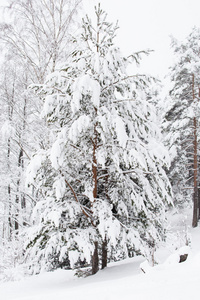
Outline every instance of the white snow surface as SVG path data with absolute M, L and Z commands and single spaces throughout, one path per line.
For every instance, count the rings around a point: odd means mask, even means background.
M 112 300 L 124 299 L 147 300 L 183 300 L 194 299 L 199 292 L 200 272 L 200 227 L 194 229 L 190 229 L 190 238 L 191 242 L 190 249 L 184 245 L 172 252 L 169 247 L 164 246 L 159 249 L 158 257 L 160 258 L 159 264 L 154 267 L 150 267 L 143 257 L 141 256 L 114 263 L 109 264 L 107 268 L 98 272 L 96 275 L 85 278 L 78 278 L 73 275 L 75 271 L 67 270 L 59 270 L 30 277 L 23 278 L 19 281 L 2 283 L 0 285 L 0 300 L 53 300 L 57 299 L 62 300 L 70 299 L 77 300 L 79 299 Z M 177 229 L 179 233 L 183 230 L 183 216 L 177 214 L 175 217 L 176 221 L 174 233 Z M 178 264 L 177 254 L 181 254 L 185 252 L 189 253 L 187 261 Z M 140 268 L 142 265 L 147 273 L 143 273 Z

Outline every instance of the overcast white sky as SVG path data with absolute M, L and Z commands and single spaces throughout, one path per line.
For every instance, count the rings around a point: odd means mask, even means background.
M 173 57 L 172 52 L 170 49 L 170 35 L 172 35 L 180 40 L 184 39 L 190 32 L 193 26 L 200 27 L 200 0 L 83 0 L 85 10 L 90 16 L 94 14 L 94 5 L 96 5 L 100 2 L 102 7 L 108 14 L 108 21 L 114 22 L 119 21 L 119 28 L 116 40 L 117 45 L 119 45 L 123 53 L 127 55 L 135 51 L 142 50 L 149 48 L 154 50 L 153 54 L 143 60 L 142 69 L 150 73 L 155 76 L 159 75 L 163 76 L 166 75 L 169 66 L 172 62 Z M 0 0 L 0 5 L 4 4 L 7 0 Z
M 93 10 L 94 5 L 100 2 L 102 7 L 108 14 L 108 21 L 119 21 L 119 27 L 118 36 L 116 42 L 125 54 L 129 54 L 134 51 L 141 50 L 148 48 L 155 50 L 154 54 L 144 60 L 143 68 L 154 75 L 163 75 L 167 73 L 167 69 L 172 60 L 172 56 L 170 53 L 170 34 L 181 40 L 190 33 L 192 27 L 196 26 L 200 27 L 200 0 L 119 0 L 102 0 L 98 1 L 94 0 L 84 0 L 86 10 L 90 15 Z

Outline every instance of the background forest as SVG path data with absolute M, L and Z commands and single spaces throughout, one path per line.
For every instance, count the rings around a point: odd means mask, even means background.
M 169 71 L 170 88 L 164 87 L 158 79 L 140 72 L 138 66 L 144 57 L 151 54 L 150 50 L 142 49 L 125 57 L 115 42 L 119 23 L 109 23 L 109 18 L 100 5 L 94 7 L 95 21 L 88 16 L 83 16 L 82 0 L 19 0 L 10 2 L 3 12 L 9 22 L 0 23 L 0 44 L 2 54 L 0 80 L 1 109 L 0 114 L 1 135 L 0 144 L 1 149 L 0 220 L 0 276 L 5 280 L 7 270 L 21 264 L 25 274 L 37 274 L 44 270 L 51 271 L 59 268 L 70 269 L 88 267 L 87 272 L 94 274 L 101 268 L 105 268 L 108 263 L 139 255 L 143 255 L 153 267 L 155 262 L 154 253 L 161 241 L 166 242 L 168 224 L 166 215 L 173 210 L 178 214 L 183 209 L 188 206 L 193 208 L 192 227 L 198 227 L 200 201 L 199 182 L 199 110 L 200 85 L 199 72 L 200 29 L 195 27 L 183 42 L 172 39 L 175 60 Z M 186 236 L 185 245 L 189 241 Z

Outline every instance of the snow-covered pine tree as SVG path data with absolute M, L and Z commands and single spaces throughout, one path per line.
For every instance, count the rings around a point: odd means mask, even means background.
M 189 36 L 182 42 L 180 42 L 173 40 L 172 44 L 176 58 L 175 64 L 171 68 L 171 80 L 173 84 L 172 90 L 170 91 L 168 107 L 165 114 L 165 119 L 163 124 L 166 134 L 166 143 L 170 149 L 172 157 L 172 162 L 169 174 L 174 193 L 176 203 L 180 205 L 187 201 L 191 201 L 193 193 L 193 227 L 197 227 L 198 215 L 198 190 L 199 186 L 198 181 L 198 160 L 197 144 L 199 139 L 199 129 L 198 122 L 200 115 L 199 106 L 200 84 L 200 66 L 199 62 L 200 40 L 200 31 L 198 28 L 194 28 Z
M 27 173 L 29 184 L 34 183 L 40 193 L 41 199 L 35 207 L 33 217 L 34 225 L 30 230 L 26 246 L 27 256 L 31 258 L 32 267 L 51 269 L 64 266 L 74 267 L 83 263 L 90 264 L 92 259 L 92 273 L 97 272 L 99 263 L 98 254 L 101 255 L 102 267 L 106 267 L 107 259 L 119 259 L 137 252 L 145 254 L 146 247 L 153 246 L 163 235 L 163 228 L 165 209 L 165 204 L 170 202 L 169 192 L 170 186 L 163 167 L 167 160 L 167 154 L 161 142 L 153 107 L 146 101 L 146 93 L 148 78 L 142 75 L 128 76 L 126 70 L 127 66 L 135 61 L 139 62 L 141 53 L 136 53 L 125 59 L 113 42 L 118 27 L 107 22 L 105 13 L 98 5 L 95 9 L 97 22 L 94 27 L 88 17 L 84 18 L 80 36 L 74 40 L 75 49 L 64 67 L 58 72 L 54 72 L 47 80 L 45 85 L 36 87 L 37 92 L 44 97 L 44 105 L 42 113 L 47 119 L 49 128 L 51 128 L 51 145 L 48 150 L 37 152 L 33 157 Z

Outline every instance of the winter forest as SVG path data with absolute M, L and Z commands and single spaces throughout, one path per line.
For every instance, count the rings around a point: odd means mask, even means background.
M 184 41 L 171 38 L 171 44 L 174 54 L 174 62 L 167 75 L 171 85 L 167 89 L 159 79 L 139 71 L 139 66 L 144 57 L 151 55 L 151 50 L 145 49 L 131 53 L 126 58 L 114 41 L 118 31 L 118 23 L 109 23 L 109 17 L 100 4 L 94 7 L 94 18 L 83 14 L 81 0 L 9 0 L 7 5 L 1 11 L 7 21 L 0 24 L 1 69 L 0 76 L 0 146 L 1 150 L 0 163 L 1 167 L 0 202 L 0 279 L 4 281 L 15 280 L 14 269 L 23 272 L 23 276 L 30 276 L 59 269 L 74 270 L 77 276 L 83 277 L 95 274 L 109 264 L 140 256 L 147 262 L 148 268 L 157 265 L 156 251 L 169 240 L 169 215 L 184 216 L 183 211 L 189 211 L 191 223 L 189 225 L 182 216 L 183 227 L 181 247 L 186 246 L 183 255 L 188 255 L 187 248 L 191 245 L 187 226 L 194 230 L 198 227 L 200 203 L 199 164 L 199 119 L 200 79 L 199 74 L 200 28 L 194 27 Z M 174 251 L 179 249 L 176 243 Z M 146 274 L 144 266 L 142 270 Z

